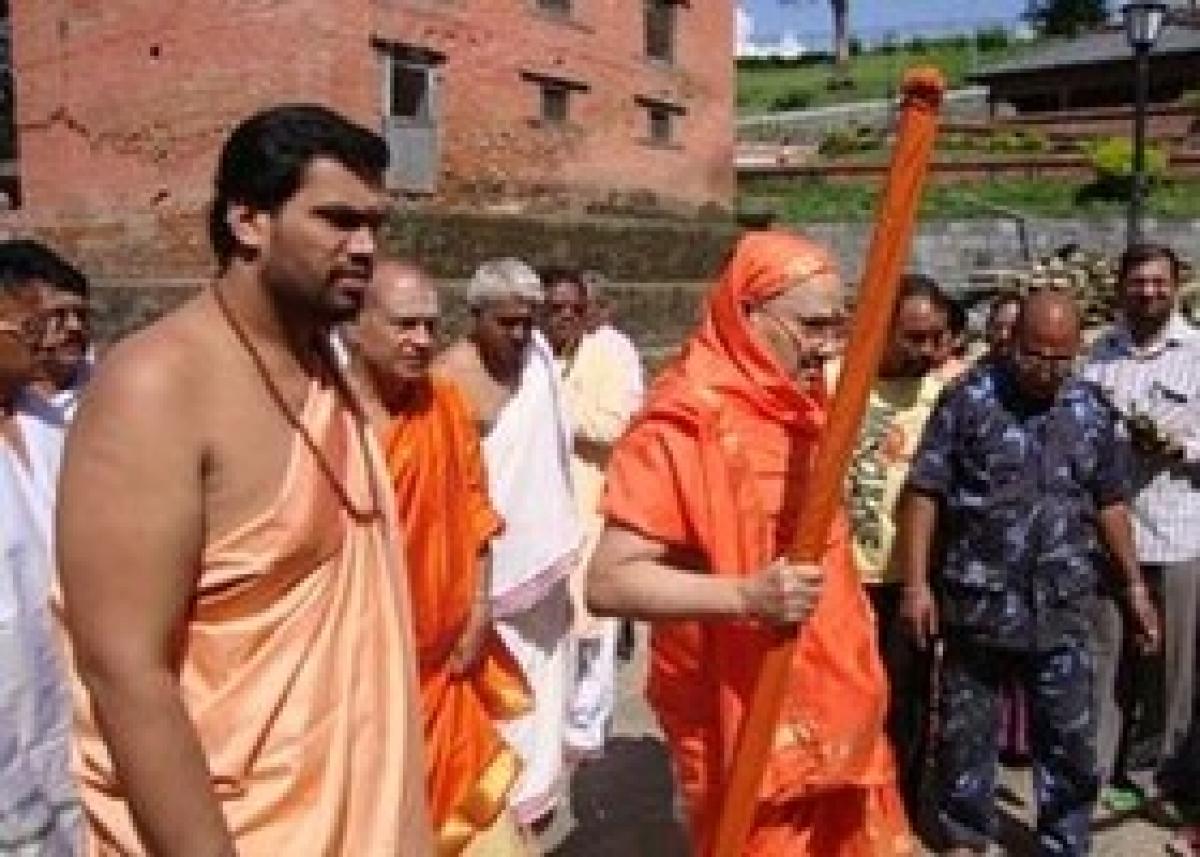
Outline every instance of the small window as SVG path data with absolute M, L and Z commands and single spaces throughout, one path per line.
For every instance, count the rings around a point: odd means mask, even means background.
M 686 114 L 686 110 L 681 104 L 645 96 L 636 96 L 634 100 L 645 112 L 647 119 L 647 136 L 644 142 L 659 146 L 673 146 L 678 144 L 678 118 Z
M 667 145 L 674 140 L 673 115 L 669 109 L 661 106 L 652 106 L 647 109 L 649 124 L 649 140 L 656 144 Z
M 537 5 L 540 10 L 557 15 L 564 16 L 569 16 L 572 11 L 572 0 L 537 0 Z
M 579 81 L 529 70 L 520 72 L 522 79 L 537 86 L 539 93 L 539 108 L 538 121 L 549 124 L 561 124 L 569 121 L 571 97 L 574 93 L 587 92 L 590 88 L 588 84 Z
M 681 0 L 644 0 L 645 46 L 647 56 L 652 59 L 671 64 L 675 58 L 675 48 L 677 21 L 677 11 Z
M 429 68 L 395 61 L 392 66 L 391 98 L 390 115 L 394 117 L 413 120 L 425 119 L 429 117 Z
M 544 121 L 550 123 L 565 123 L 569 117 L 569 107 L 570 91 L 567 87 L 551 83 L 542 83 L 541 88 L 541 99 L 540 118 Z

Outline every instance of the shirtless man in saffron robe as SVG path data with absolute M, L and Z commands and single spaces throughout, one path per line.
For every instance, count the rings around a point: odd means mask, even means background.
M 440 855 L 478 854 L 493 857 L 526 853 L 505 803 L 521 767 L 516 755 L 501 739 L 494 723 L 526 713 L 531 702 L 520 671 L 492 626 L 489 592 L 491 558 L 488 542 L 503 526 L 488 498 L 478 434 L 464 398 L 452 382 L 429 374 L 440 323 L 439 295 L 434 284 L 419 269 L 395 262 L 381 262 L 376 268 L 364 310 L 350 333 L 355 375 L 363 380 L 395 489 L 398 514 L 405 539 L 409 586 L 413 599 L 427 759 L 427 790 Z
M 64 619 L 78 676 L 75 698 L 77 772 L 90 828 L 88 853 L 176 855 L 429 855 L 433 850 L 423 785 L 423 756 L 412 625 L 402 559 L 391 517 L 387 474 L 361 407 L 352 399 L 330 348 L 329 329 L 358 313 L 372 272 L 377 232 L 387 213 L 381 185 L 388 151 L 382 138 L 317 105 L 284 105 L 258 113 L 235 128 L 221 152 L 209 225 L 219 270 L 209 287 L 170 315 L 116 346 L 97 371 L 68 440 L 59 513 L 59 556 Z
M 845 516 L 831 529 L 827 554 L 819 565 L 796 566 L 783 559 L 804 510 L 796 508 L 827 410 L 824 365 L 839 345 L 844 302 L 840 277 L 829 251 L 786 233 L 762 232 L 741 238 L 712 293 L 699 329 L 657 381 L 610 460 L 602 509 L 607 521 L 588 576 L 588 605 L 600 614 L 632 616 L 654 622 L 648 695 L 667 737 L 689 813 L 696 854 L 709 853 L 734 748 L 772 625 L 801 623 L 795 661 L 745 853 L 757 857 L 875 857 L 912 853 L 885 730 L 886 685 L 870 609 L 852 564 Z

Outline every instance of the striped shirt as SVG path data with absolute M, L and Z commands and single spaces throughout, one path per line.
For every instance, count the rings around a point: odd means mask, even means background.
M 1151 418 L 1163 432 L 1183 446 L 1183 461 L 1169 461 L 1159 456 L 1138 454 L 1135 461 L 1133 515 L 1139 559 L 1146 563 L 1175 563 L 1200 558 L 1200 333 L 1176 313 L 1153 342 L 1137 347 L 1124 324 L 1118 324 L 1098 339 L 1083 369 L 1084 376 L 1099 385 L 1119 411 L 1127 417 L 1142 414 Z

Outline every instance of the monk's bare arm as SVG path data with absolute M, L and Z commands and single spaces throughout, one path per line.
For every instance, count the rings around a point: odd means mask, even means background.
M 184 367 L 170 349 L 140 342 L 135 350 L 118 348 L 96 377 L 69 438 L 61 485 L 57 544 L 67 623 L 73 643 L 77 667 L 89 693 L 132 814 L 149 854 L 210 856 L 234 854 L 233 842 L 215 797 L 199 739 L 182 702 L 175 668 L 182 627 L 191 603 L 202 543 L 201 447 Z
M 813 610 L 820 590 L 818 569 L 811 566 L 795 566 L 782 562 L 773 563 L 754 576 L 742 577 L 714 575 L 684 568 L 673 556 L 670 547 L 625 527 L 610 524 L 605 527 L 588 571 L 586 592 L 589 610 L 600 616 L 622 616 L 653 621 L 691 619 L 702 620 L 758 619 L 774 623 L 802 622 Z

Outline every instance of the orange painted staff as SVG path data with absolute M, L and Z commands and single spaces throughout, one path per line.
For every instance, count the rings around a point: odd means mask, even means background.
M 845 474 L 885 344 L 901 275 L 908 256 L 920 195 L 936 135 L 937 117 L 945 87 L 941 73 L 931 68 L 909 70 L 903 82 L 897 138 L 858 295 L 858 303 L 837 389 L 800 508 L 802 516 L 788 558 L 799 563 L 818 563 L 824 550 L 832 520 L 843 499 Z M 762 774 L 773 744 L 786 685 L 790 677 L 797 634 L 793 631 L 779 634 L 763 660 L 750 707 L 744 720 L 727 783 L 713 851 L 714 857 L 740 857 L 754 819 Z

